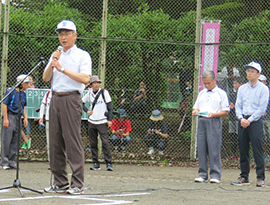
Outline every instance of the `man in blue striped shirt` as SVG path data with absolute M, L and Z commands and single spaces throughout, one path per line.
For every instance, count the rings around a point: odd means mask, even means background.
M 251 143 L 253 151 L 256 164 L 257 183 L 256 184 L 257 187 L 263 187 L 265 184 L 264 180 L 265 178 L 265 168 L 264 155 L 262 146 L 263 140 L 263 121 L 262 117 L 264 114 L 268 104 L 269 96 L 269 92 L 267 87 L 262 83 L 258 79 L 261 73 L 262 69 L 260 64 L 254 61 L 249 64 L 245 65 L 247 76 L 248 82 L 240 87 L 238 91 L 236 103 L 235 107 L 236 111 L 236 115 L 239 120 L 238 129 L 239 144 L 240 154 L 240 164 L 241 172 L 240 176 L 237 181 L 232 181 L 231 184 L 239 186 L 244 185 L 249 185 L 249 174 L 250 170 L 249 155 L 250 142 Z

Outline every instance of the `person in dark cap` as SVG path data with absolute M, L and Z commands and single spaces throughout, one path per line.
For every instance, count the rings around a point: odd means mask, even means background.
M 145 137 L 145 142 L 149 150 L 147 154 L 151 155 L 155 153 L 155 148 L 159 150 L 159 154 L 162 155 L 164 154 L 164 149 L 165 149 L 167 145 L 168 135 L 167 129 L 167 125 L 162 121 L 164 118 L 159 110 L 154 110 L 151 115 L 150 118 L 151 121 L 148 122 L 147 130 L 147 134 Z
M 102 149 L 104 157 L 106 164 L 107 171 L 113 171 L 112 162 L 112 158 L 110 149 L 110 145 L 108 141 L 108 133 L 107 129 L 111 127 L 112 123 L 112 111 L 113 113 L 112 101 L 109 92 L 105 89 L 100 88 L 101 81 L 96 74 L 91 77 L 90 84 L 91 87 L 87 93 L 82 99 L 83 103 L 90 102 L 90 106 L 89 110 L 84 104 L 84 111 L 89 115 L 88 120 L 89 124 L 88 131 L 91 149 L 92 155 L 93 165 L 89 170 L 100 170 L 100 164 L 98 158 L 98 133 L 100 134 L 100 138 L 102 142 Z
M 123 108 L 117 110 L 117 118 L 112 120 L 112 127 L 111 125 L 112 137 L 111 135 L 112 144 L 114 145 L 115 151 L 119 151 L 117 150 L 121 148 L 118 146 L 121 146 L 122 151 L 125 151 L 125 148 L 128 143 L 130 143 L 131 140 L 130 133 L 132 130 L 130 121 L 127 119 L 125 118 L 128 116 Z
M 18 145 L 18 135 L 21 130 L 18 130 L 18 121 L 19 105 L 20 91 L 21 93 L 21 113 L 24 118 L 23 123 L 25 128 L 28 124 L 27 115 L 25 107 L 27 104 L 26 99 L 26 95 L 24 91 L 30 87 L 30 81 L 28 76 L 22 74 L 17 77 L 17 83 L 21 83 L 22 90 L 18 87 L 14 89 L 11 93 L 9 92 L 14 88 L 8 88 L 5 94 L 6 97 L 3 102 L 2 107 L 2 111 L 3 115 L 2 118 L 1 141 L 1 160 L 0 164 L 4 170 L 12 169 L 16 169 L 15 161 L 16 153 Z M 10 93 L 8 96 L 6 94 Z
M 53 52 L 43 73 L 43 80 L 46 82 L 51 81 L 52 96 L 49 111 L 50 120 L 49 121 L 49 137 L 50 163 L 51 171 L 54 177 L 54 181 L 52 185 L 44 189 L 45 192 L 58 192 L 78 195 L 83 194 L 84 174 L 84 150 L 81 138 L 81 123 L 82 109 L 83 105 L 81 95 L 89 81 L 92 74 L 92 61 L 88 52 L 77 47 L 75 43 L 77 36 L 77 31 L 74 22 L 68 20 L 64 20 L 57 24 L 56 32 L 58 33 L 58 38 L 62 48 L 58 48 L 58 51 Z M 69 184 L 67 168 L 67 160 L 72 172 L 71 181 Z
M 239 121 L 238 126 L 238 134 L 240 154 L 240 165 L 241 171 L 240 175 L 236 181 L 232 181 L 231 184 L 236 186 L 249 185 L 250 160 L 249 156 L 250 144 L 251 144 L 253 150 L 256 166 L 257 183 L 256 184 L 257 187 L 265 187 L 265 170 L 264 153 L 262 145 L 263 143 L 263 121 L 262 117 L 267 109 L 269 98 L 269 90 L 263 83 L 258 80 L 261 74 L 262 70 L 261 65 L 254 61 L 245 66 L 248 82 L 241 86 L 238 91 L 237 96 L 235 107 L 236 111 L 236 115 Z

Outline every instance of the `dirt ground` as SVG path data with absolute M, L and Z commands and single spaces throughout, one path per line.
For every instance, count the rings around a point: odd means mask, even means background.
M 51 194 L 47 193 L 39 194 L 20 187 L 20 190 L 24 196 L 23 198 L 18 189 L 13 187 L 9 189 L 0 190 L 0 204 L 24 205 L 33 204 L 45 205 L 50 204 L 96 204 L 100 205 L 115 204 L 124 204 L 163 205 L 186 204 L 190 205 L 203 204 L 215 205 L 236 204 L 269 204 L 270 182 L 267 181 L 270 177 L 270 172 L 266 171 L 266 186 L 258 189 L 255 185 L 256 181 L 256 175 L 253 169 L 250 174 L 251 186 L 238 187 L 230 185 L 230 181 L 237 179 L 240 172 L 238 169 L 223 169 L 221 184 L 215 184 L 205 183 L 199 184 L 194 182 L 194 178 L 197 177 L 198 167 L 167 167 L 145 166 L 114 164 L 114 171 L 110 172 L 106 171 L 105 165 L 101 164 L 101 170 L 97 171 L 90 171 L 89 169 L 92 164 L 86 162 L 85 167 L 85 186 L 84 195 L 74 196 L 63 194 Z M 51 173 L 48 169 L 48 164 L 44 162 L 20 162 L 19 180 L 21 186 L 43 192 L 44 188 L 50 186 Z M 13 182 L 16 178 L 16 170 L 5 170 L 1 169 L 0 172 L 1 177 L 0 188 L 13 186 Z

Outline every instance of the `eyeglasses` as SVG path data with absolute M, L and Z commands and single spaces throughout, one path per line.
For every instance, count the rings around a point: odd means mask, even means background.
M 66 32 L 62 32 L 57 35 L 61 37 L 66 37 L 73 33 L 72 31 L 68 31 Z
M 257 70 L 252 69 L 248 69 L 247 68 L 246 73 L 258 73 Z

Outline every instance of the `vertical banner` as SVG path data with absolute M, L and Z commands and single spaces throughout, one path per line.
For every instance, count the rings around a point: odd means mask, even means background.
M 200 76 L 204 71 L 208 70 L 212 70 L 215 72 L 215 76 L 217 73 L 218 59 L 219 45 L 204 45 L 202 46 L 201 55 L 201 63 Z M 204 22 L 203 25 L 202 39 L 202 43 L 219 43 L 220 31 L 220 22 Z M 204 88 L 203 83 L 201 77 L 200 80 L 200 91 Z

